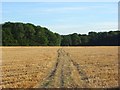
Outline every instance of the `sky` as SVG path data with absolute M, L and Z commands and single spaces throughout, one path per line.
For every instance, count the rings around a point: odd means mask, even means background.
M 9 21 L 14 22 L 18 22 L 31 23 L 35 25 L 39 25 L 47 28 L 54 32 L 65 35 L 68 34 L 75 33 L 86 34 L 90 31 L 97 31 L 95 32 L 105 31 L 118 30 L 118 3 L 116 2 L 3 2 L 2 5 L 2 23 Z

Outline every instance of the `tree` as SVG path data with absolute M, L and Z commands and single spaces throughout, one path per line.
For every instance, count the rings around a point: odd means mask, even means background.
M 36 30 L 34 41 L 36 42 L 36 45 L 40 45 L 44 46 L 48 45 L 48 40 L 43 29 L 41 28 L 43 27 L 38 26 L 37 25 Z
M 46 28 L 44 28 L 45 34 L 46 38 L 47 36 L 48 42 L 48 46 L 56 46 L 57 44 L 57 38 L 55 34 Z
M 64 46 L 71 46 L 72 44 L 71 36 L 69 35 L 64 35 L 62 36 L 61 45 Z
M 81 44 L 79 45 L 88 45 L 89 39 L 87 35 L 85 34 L 81 35 L 79 35 L 79 36 L 81 40 Z
M 72 45 L 75 46 L 76 46 L 80 45 L 81 41 L 80 38 L 77 33 L 73 33 L 75 34 L 71 34 Z
M 56 46 L 60 46 L 61 44 L 61 35 L 60 35 L 57 33 L 55 33 L 56 37 Z
M 33 25 L 32 25 L 28 23 L 26 24 L 24 24 L 25 36 L 24 38 L 28 45 L 34 45 L 34 37 L 33 39 L 35 31 Z

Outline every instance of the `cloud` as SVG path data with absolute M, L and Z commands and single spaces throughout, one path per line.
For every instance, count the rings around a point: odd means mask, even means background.
M 86 10 L 90 8 L 86 7 L 53 7 L 55 8 L 51 7 L 50 8 L 48 7 L 41 7 L 33 8 L 35 7 L 28 9 L 29 8 L 23 9 L 22 6 L 20 10 L 14 10 L 14 11 L 10 9 L 9 8 L 2 11 L 3 12 L 6 14 L 15 13 L 23 14 L 28 15 L 32 14 L 36 15 L 41 14 L 51 14 L 62 13 L 66 13 L 76 11 Z M 24 8 L 25 8 L 25 7 L 24 6 Z M 32 12 L 32 13 L 31 14 L 31 12 Z
M 100 12 L 106 14 L 117 14 L 118 12 L 117 8 L 118 10 L 117 3 L 115 8 L 115 6 L 113 6 L 113 7 L 108 4 L 103 5 L 105 4 L 101 5 L 103 4 L 100 5 L 90 6 L 67 6 L 59 7 L 61 6 L 57 7 L 51 7 L 43 8 L 39 7 L 31 9 L 26 12 L 30 13 L 33 12 L 33 13 L 48 14 L 55 14 L 59 13 L 63 14 L 66 13 L 70 13 L 71 11 L 71 13 L 83 11 L 86 12 L 84 11 L 88 12 L 86 11 L 91 11 L 95 10 L 96 12 Z
M 8 8 L 4 6 L 4 3 L 3 6 L 3 12 L 7 14 L 13 13 L 17 13 L 21 15 L 22 14 L 27 15 L 31 15 L 35 14 L 33 15 L 49 14 L 63 14 L 71 12 L 72 13 L 73 11 L 73 13 L 77 11 L 77 12 L 82 11 L 90 11 L 95 10 L 97 11 L 95 12 L 100 12 L 96 10 L 98 9 L 100 9 L 101 14 L 102 12 L 106 14 L 107 13 L 111 14 L 112 13 L 116 13 L 118 12 L 117 8 L 113 6 L 114 7 L 109 6 L 109 4 L 99 4 L 101 5 L 97 4 L 96 5 L 94 4 L 95 5 L 81 6 L 71 6 L 73 5 L 69 6 L 62 6 L 62 4 L 55 7 L 50 7 L 45 4 L 46 3 L 42 4 L 45 6 L 41 6 L 41 2 L 40 2 L 36 4 L 40 4 L 39 7 L 36 7 L 34 6 L 35 4 L 30 7 L 29 6 L 29 5 L 28 4 L 30 3 L 26 4 L 26 6 L 25 6 L 19 5 L 19 2 L 18 4 L 18 8 L 17 6 L 16 9 Z M 108 6 L 109 8 L 111 10 L 108 10 Z M 6 8 L 4 11 L 4 7 Z M 11 6 L 13 7 L 12 4 Z M 27 4 L 28 5 L 28 8 L 27 6 Z M 56 4 L 58 4 L 57 2 Z M 112 11 L 111 9 L 112 7 Z M 55 5 L 55 2 L 54 3 Z M 64 5 L 64 2 L 63 3 Z M 116 5 L 117 7 L 117 4 Z
M 39 8 L 34 8 L 30 10 L 26 11 L 28 12 L 31 13 L 29 12 L 33 12 L 36 13 L 34 12 L 38 13 L 39 12 L 41 14 L 45 14 L 49 13 L 47 14 L 53 13 L 51 14 L 56 13 L 64 13 L 76 11 L 81 11 L 89 9 L 89 7 L 84 7 L 80 6 L 78 7 L 74 6 L 73 8 L 73 6 L 69 7 L 65 6 L 67 7 L 56 7 L 52 8 L 54 7 L 50 8 L 52 7 L 48 8 L 50 7 L 44 8 L 39 7 L 41 8 L 37 7 Z

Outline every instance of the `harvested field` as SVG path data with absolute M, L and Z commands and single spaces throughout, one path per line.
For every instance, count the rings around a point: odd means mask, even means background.
M 83 47 L 78 47 L 74 48 L 74 47 L 72 48 L 65 48 L 65 51 L 70 53 L 69 54 L 71 55 L 71 59 L 76 63 L 78 64 L 79 68 L 80 69 L 81 69 L 85 72 L 86 76 L 88 79 L 89 83 L 88 83 L 91 88 L 97 88 L 106 87 L 104 88 L 113 87 L 118 87 L 118 47 L 87 47 L 81 48 Z
M 70 88 L 93 88 L 114 87 L 118 87 L 118 47 L 109 47 L 105 46 L 107 47 L 2 47 L 2 82 L 0 86 L 4 88 L 65 88 L 63 87 Z
M 34 86 L 38 83 L 42 82 L 43 80 L 52 68 L 56 60 L 57 54 L 57 48 L 43 47 L 12 47 L 14 48 L 8 47 L 6 47 L 2 49 L 2 54 L 3 52 L 2 59 L 2 87 L 7 88 L 12 88 L 10 87 L 17 88 L 21 88 L 25 87 L 26 88 L 30 88 Z

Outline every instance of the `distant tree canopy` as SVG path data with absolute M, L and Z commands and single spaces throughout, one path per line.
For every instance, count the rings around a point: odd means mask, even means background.
M 59 46 L 61 43 L 61 36 L 59 34 L 51 32 L 51 31 L 44 27 L 38 26 L 36 26 L 32 24 L 28 23 L 27 24 L 21 23 L 17 23 L 7 22 L 3 24 L 2 27 L 2 42 L 3 46 L 14 46 L 18 45 L 19 46 Z
M 120 44 L 120 31 L 111 31 L 107 32 L 97 32 L 99 33 L 95 32 L 89 32 L 88 35 L 84 34 L 83 35 L 75 33 L 74 34 L 64 35 L 60 36 L 62 37 L 61 45 L 64 46 L 119 46 Z
M 89 32 L 87 36 L 87 34 L 79 34 L 75 33 L 67 35 L 59 35 L 58 33 L 54 33 L 52 32 L 48 29 L 44 27 L 38 26 L 32 25 L 34 24 L 26 23 L 27 24 L 21 23 L 17 23 L 7 22 L 3 24 L 2 25 L 2 42 L 3 46 L 107 46 L 111 46 L 115 45 L 116 46 L 120 45 L 119 39 L 120 33 L 120 31 L 116 31 L 102 32 Z

